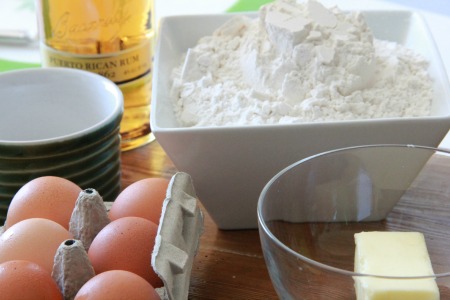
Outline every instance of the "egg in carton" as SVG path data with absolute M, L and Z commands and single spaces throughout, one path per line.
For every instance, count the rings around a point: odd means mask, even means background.
M 191 177 L 186 173 L 178 172 L 171 179 L 167 189 L 151 259 L 151 267 L 163 282 L 163 286 L 155 289 L 162 300 L 187 299 L 193 262 L 198 249 L 200 236 L 203 230 L 203 215 L 197 203 L 197 198 Z M 109 223 L 108 212 L 113 202 L 104 202 L 95 189 L 86 189 L 81 192 L 76 202 L 76 206 L 72 213 L 69 229 L 75 239 L 64 241 L 59 247 L 55 256 L 52 276 L 57 283 L 65 299 L 73 299 L 82 285 L 96 274 L 87 255 L 87 251 L 96 235 Z M 0 227 L 0 235 L 3 228 Z

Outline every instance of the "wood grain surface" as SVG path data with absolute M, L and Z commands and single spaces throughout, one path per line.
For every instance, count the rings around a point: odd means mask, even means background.
M 190 285 L 189 299 L 278 299 L 268 274 L 261 248 L 258 230 L 219 230 L 204 208 L 199 204 L 205 216 L 205 223 L 204 232 L 201 238 L 199 250 L 194 261 Z M 373 230 L 383 230 L 388 227 L 395 230 L 402 230 L 406 227 L 417 229 L 435 240 L 429 249 L 433 260 L 441 262 L 435 265 L 435 273 L 450 272 L 450 250 L 443 252 L 435 251 L 434 247 L 449 249 L 439 243 L 450 244 L 450 238 L 447 230 L 450 226 L 450 220 L 448 216 L 450 212 L 450 187 L 448 179 L 450 175 L 450 159 L 440 155 L 435 155 L 429 161 L 414 183 L 410 192 L 406 193 L 392 213 L 385 221 L 373 223 Z M 143 147 L 122 153 L 122 189 L 138 180 L 148 177 L 161 177 L 170 178 L 177 170 L 156 141 Z M 331 292 L 319 288 L 314 299 L 348 299 L 348 293 L 354 294 L 352 281 L 347 290 L 338 284 L 329 284 Z M 353 233 L 361 229 L 349 228 L 350 238 L 339 237 L 333 252 L 338 252 L 346 248 L 338 246 L 352 244 Z M 439 279 L 440 285 L 441 299 L 450 299 L 449 289 L 450 285 L 450 276 Z M 351 270 L 353 266 L 341 265 L 345 261 L 335 261 L 335 266 Z M 328 280 L 326 274 L 322 274 L 322 280 Z M 328 224 L 328 226 L 343 226 L 339 224 Z M 315 251 L 318 256 L 322 255 L 320 251 Z M 420 199 L 427 199 L 426 204 Z M 417 223 L 418 217 L 423 220 Z M 323 224 L 315 229 L 319 230 Z M 401 217 L 394 216 L 399 213 Z

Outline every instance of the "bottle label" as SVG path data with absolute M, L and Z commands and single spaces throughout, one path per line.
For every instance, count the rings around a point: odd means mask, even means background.
M 91 55 L 84 55 L 59 51 L 44 44 L 41 45 L 42 57 L 42 65 L 46 67 L 59 67 L 74 68 L 96 73 L 105 77 L 118 84 L 125 83 L 140 77 L 150 71 L 152 59 L 151 54 L 151 42 L 147 40 L 138 46 L 133 48 L 114 53 Z

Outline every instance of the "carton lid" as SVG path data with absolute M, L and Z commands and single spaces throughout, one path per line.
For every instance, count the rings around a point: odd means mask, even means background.
M 188 294 L 192 267 L 194 258 L 199 246 L 199 238 L 203 231 L 203 215 L 197 203 L 197 198 L 191 177 L 188 173 L 178 172 L 172 177 L 167 190 L 166 197 L 163 203 L 163 208 L 157 235 L 151 261 L 152 266 L 164 283 L 164 287 L 156 289 L 162 299 L 175 300 L 184 299 L 188 299 Z

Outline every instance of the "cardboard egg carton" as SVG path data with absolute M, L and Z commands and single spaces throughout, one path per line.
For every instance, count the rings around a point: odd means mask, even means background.
M 164 283 L 164 287 L 157 290 L 162 299 L 173 300 L 184 299 L 188 299 L 190 277 L 194 258 L 197 252 L 199 245 L 199 238 L 203 231 L 203 215 L 197 203 L 197 198 L 191 177 L 186 173 L 179 172 L 174 175 L 169 184 L 166 197 L 163 204 L 163 208 L 151 262 L 152 266 Z
M 163 207 L 154 247 L 151 259 L 151 266 L 162 280 L 165 286 L 155 289 L 162 300 L 179 300 L 188 299 L 190 279 L 193 261 L 199 246 L 199 239 L 203 231 L 203 215 L 198 205 L 198 201 L 191 177 L 188 173 L 178 172 L 171 179 L 167 189 L 166 197 L 163 203 Z M 111 208 L 113 202 L 104 202 L 106 211 Z M 0 227 L 0 236 L 3 232 L 4 227 Z

